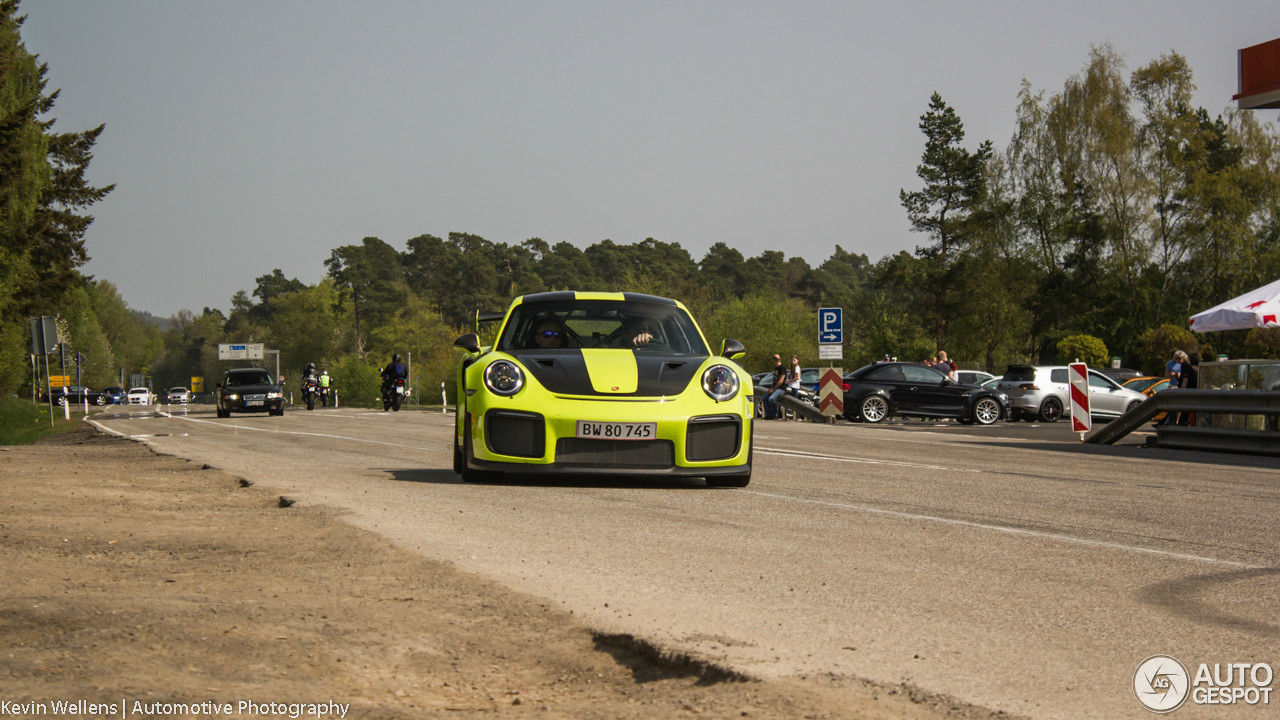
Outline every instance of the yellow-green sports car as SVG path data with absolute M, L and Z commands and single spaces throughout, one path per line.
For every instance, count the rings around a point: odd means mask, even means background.
M 528 295 L 515 299 L 502 320 L 494 346 L 481 348 L 476 334 L 461 335 L 454 345 L 467 353 L 459 367 L 453 468 L 467 481 L 497 479 L 503 474 L 608 474 L 703 477 L 709 486 L 746 487 L 751 478 L 753 398 L 751 378 L 733 359 L 746 353 L 739 341 L 725 340 L 715 356 L 687 309 L 678 301 L 644 294 L 559 291 Z

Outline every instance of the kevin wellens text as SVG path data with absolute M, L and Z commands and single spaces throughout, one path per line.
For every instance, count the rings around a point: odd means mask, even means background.
M 0 699 L 0 717 L 76 716 L 81 717 L 116 717 L 126 720 L 131 717 L 183 716 L 259 716 L 296 718 L 345 718 L 351 705 L 329 701 L 323 702 L 281 702 L 256 700 L 183 702 L 128 700 L 123 698 L 118 701 L 96 702 L 85 700 L 16 701 Z

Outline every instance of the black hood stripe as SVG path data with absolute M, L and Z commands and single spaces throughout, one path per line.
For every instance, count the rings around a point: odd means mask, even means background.
M 564 349 L 553 351 L 542 350 L 512 354 L 539 382 L 552 393 L 584 396 L 599 395 L 610 397 L 654 397 L 679 395 L 687 389 L 705 360 L 706 356 L 689 356 L 635 352 L 638 373 L 636 393 L 630 394 L 597 393 L 592 385 L 581 349 Z

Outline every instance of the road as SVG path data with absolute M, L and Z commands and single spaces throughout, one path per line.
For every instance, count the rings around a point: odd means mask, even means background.
M 121 408 L 93 416 L 110 431 L 141 438 L 160 451 L 216 466 L 304 503 L 343 508 L 349 521 L 407 548 L 555 602 L 601 630 L 634 634 L 759 677 L 830 676 L 909 684 L 980 706 L 1035 718 L 1149 718 L 1133 695 L 1134 670 L 1149 655 L 1172 654 L 1194 674 L 1199 663 L 1280 662 L 1280 460 L 1145 448 L 1136 440 L 1112 447 L 1083 446 L 1064 424 L 1001 423 L 990 428 L 919 422 L 884 427 L 757 422 L 754 479 L 746 489 L 707 489 L 700 481 L 518 480 L 466 485 L 451 471 L 451 415 L 428 412 L 385 413 L 345 408 L 217 419 L 206 405 L 174 410 Z M 1262 718 L 1270 709 L 1255 706 L 1201 707 L 1188 702 L 1177 716 Z

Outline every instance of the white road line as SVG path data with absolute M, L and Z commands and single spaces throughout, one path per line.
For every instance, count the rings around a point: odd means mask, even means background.
M 1091 540 L 1053 533 L 926 515 L 917 514 L 831 501 L 808 499 L 753 490 L 743 490 L 743 492 L 773 499 L 821 506 L 911 520 L 937 523 L 1072 544 L 1154 555 L 1175 559 L 1247 569 L 1255 569 L 1271 566 L 1252 564 L 1110 542 Z
M 434 448 L 344 436 L 333 434 L 284 430 L 240 425 L 212 421 L 182 416 L 170 416 L 174 419 L 197 423 L 214 425 L 220 427 L 225 427 L 267 433 L 336 439 L 423 451 L 438 451 L 438 448 Z
M 754 451 L 762 454 L 786 457 L 793 457 L 853 463 L 897 466 L 904 467 L 934 470 L 944 470 L 952 472 L 986 472 L 982 470 L 970 468 L 959 468 L 901 461 L 877 460 L 852 457 L 831 455 L 790 450 L 774 450 L 756 447 Z

